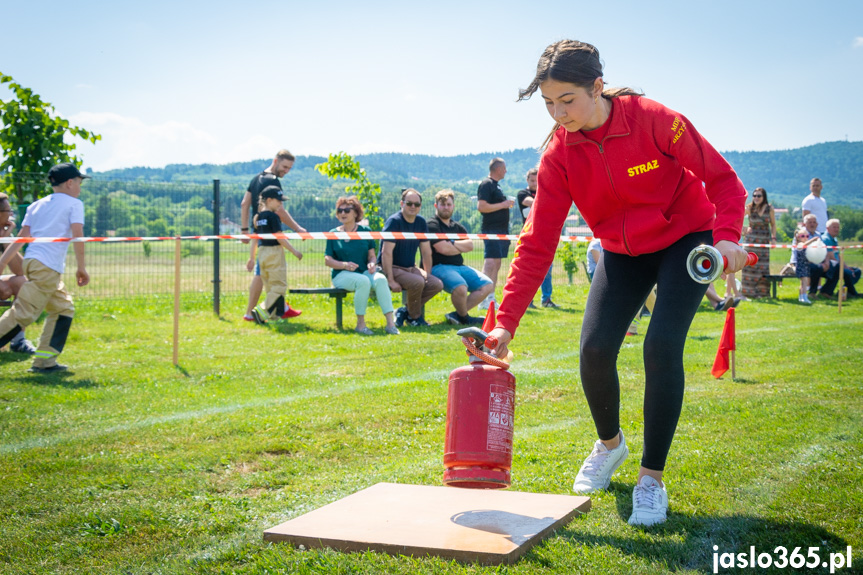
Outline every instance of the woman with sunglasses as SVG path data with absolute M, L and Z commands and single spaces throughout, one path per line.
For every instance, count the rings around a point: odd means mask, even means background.
M 332 269 L 332 282 L 335 287 L 354 292 L 354 307 L 357 318 L 356 332 L 365 335 L 373 335 L 372 330 L 368 328 L 365 322 L 365 314 L 371 289 L 374 288 L 378 303 L 386 319 L 385 333 L 396 336 L 400 332 L 394 324 L 392 297 L 387 278 L 377 270 L 375 244 L 374 240 L 352 239 L 326 240 L 325 264 Z M 371 231 L 368 227 L 359 224 L 364 214 L 363 207 L 356 196 L 338 198 L 336 205 L 336 216 L 341 224 L 330 231 L 337 232 L 354 232 Z
M 752 200 L 746 207 L 749 222 L 745 236 L 745 243 L 756 244 L 768 244 L 776 241 L 776 225 L 774 209 L 768 202 L 767 193 L 764 188 L 758 187 L 752 192 Z M 745 267 L 742 272 L 742 285 L 743 295 L 748 298 L 766 298 L 769 294 L 769 281 L 764 277 L 770 274 L 769 259 L 769 248 L 750 248 L 758 257 L 757 265 Z
M 540 91 L 547 110 L 555 122 L 540 163 L 536 197 L 511 264 L 493 336 L 498 337 L 497 356 L 505 356 L 518 324 L 552 261 L 566 217 L 573 202 L 604 248 L 590 287 L 581 332 L 579 369 L 581 381 L 599 438 L 576 476 L 573 490 L 586 493 L 607 488 L 612 475 L 629 453 L 620 423 L 620 388 L 616 363 L 627 329 L 653 286 L 657 285 L 656 301 L 643 345 L 645 378 L 643 454 L 633 495 L 632 525 L 648 526 L 666 521 L 668 501 L 662 475 L 682 408 L 684 384 L 683 353 L 687 332 L 708 286 L 695 282 L 687 272 L 687 255 L 699 244 L 713 244 L 727 259 L 729 273 L 743 269 L 747 254 L 739 245 L 746 191 L 732 168 L 682 115 L 628 88 L 605 90 L 599 50 L 589 44 L 565 39 L 548 47 L 541 56 L 534 79 L 518 96 L 521 101 Z

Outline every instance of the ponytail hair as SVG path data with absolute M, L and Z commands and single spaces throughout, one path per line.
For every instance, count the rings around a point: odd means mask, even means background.
M 537 67 L 535 76 L 527 88 L 519 90 L 517 102 L 528 99 L 540 88 L 541 83 L 549 79 L 561 82 L 570 83 L 588 90 L 592 88 L 596 79 L 603 77 L 603 65 L 597 48 L 589 43 L 572 40 L 562 40 L 548 46 L 540 57 Z M 604 89 L 601 97 L 611 99 L 621 96 L 644 96 L 643 92 L 627 87 L 617 87 Z M 559 126 L 556 122 L 541 148 L 545 150 Z

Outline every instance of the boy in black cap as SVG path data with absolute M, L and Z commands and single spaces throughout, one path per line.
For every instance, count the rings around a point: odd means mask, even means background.
M 283 247 L 289 251 L 298 259 L 302 259 L 303 254 L 294 248 L 287 239 L 252 239 L 250 258 L 246 266 L 250 272 L 254 269 L 257 250 L 257 260 L 260 266 L 260 273 L 266 295 L 265 305 L 253 307 L 252 313 L 255 323 L 264 324 L 270 319 L 298 317 L 302 312 L 290 307 L 285 300 L 287 289 L 287 270 Z M 284 200 L 281 188 L 273 185 L 264 188 L 260 194 L 259 209 L 253 220 L 255 234 L 281 233 L 281 224 L 277 212 Z
M 69 242 L 30 243 L 23 261 L 23 271 L 28 281 L 22 285 L 12 307 L 0 317 L 0 347 L 9 341 L 46 311 L 47 315 L 31 372 L 46 373 L 67 370 L 66 366 L 58 364 L 56 358 L 64 348 L 74 313 L 71 297 L 66 292 L 62 277 Z M 83 237 L 84 207 L 79 198 L 82 180 L 86 178 L 72 163 L 62 163 L 51 167 L 48 176 L 54 193 L 31 204 L 28 208 L 18 237 Z M 90 282 L 85 268 L 84 243 L 73 243 L 77 264 L 76 283 L 82 287 Z M 21 244 L 13 244 L 0 258 L 0 267 L 6 264 L 19 251 Z

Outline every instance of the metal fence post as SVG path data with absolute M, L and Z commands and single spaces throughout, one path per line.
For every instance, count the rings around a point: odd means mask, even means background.
M 213 306 L 214 312 L 218 317 L 220 314 L 220 241 L 216 238 L 213 242 Z M 220 236 L 220 179 L 213 179 L 213 235 Z

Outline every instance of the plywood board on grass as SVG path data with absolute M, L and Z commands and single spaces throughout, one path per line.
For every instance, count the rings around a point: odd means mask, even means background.
M 555 529 L 590 509 L 589 497 L 492 490 L 477 490 L 446 487 L 380 483 L 265 531 L 264 540 L 280 541 L 312 548 L 328 547 L 341 551 L 364 551 L 369 550 L 420 557 L 431 555 L 460 561 L 490 564 L 513 563 Z

